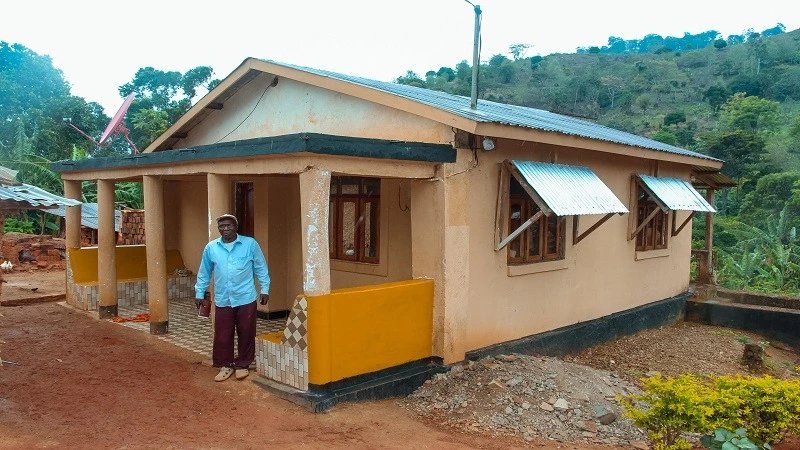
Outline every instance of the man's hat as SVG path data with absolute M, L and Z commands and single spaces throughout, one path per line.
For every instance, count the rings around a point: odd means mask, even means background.
M 237 226 L 238 228 L 238 220 L 234 215 L 230 214 L 224 214 L 216 218 L 217 223 L 224 219 L 229 219 L 233 221 Z

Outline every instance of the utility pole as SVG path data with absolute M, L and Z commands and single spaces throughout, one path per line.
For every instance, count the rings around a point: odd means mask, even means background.
M 464 0 L 474 8 L 475 16 L 474 39 L 473 58 L 472 75 L 471 96 L 470 109 L 477 109 L 478 81 L 480 58 L 480 36 L 481 16 L 482 12 L 479 5 L 472 4 L 469 0 Z

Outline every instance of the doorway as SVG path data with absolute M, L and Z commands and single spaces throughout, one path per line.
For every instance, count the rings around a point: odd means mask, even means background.
M 253 182 L 235 182 L 235 211 L 234 213 L 237 218 L 239 224 L 238 233 L 245 236 L 254 237 L 254 186 Z

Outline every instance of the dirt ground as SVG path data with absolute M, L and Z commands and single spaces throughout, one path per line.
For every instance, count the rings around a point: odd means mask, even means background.
M 590 366 L 599 369 L 615 371 L 621 377 L 634 382 L 651 372 L 658 372 L 665 376 L 675 376 L 683 373 L 714 374 L 749 374 L 748 370 L 740 361 L 743 354 L 744 342 L 761 343 L 765 346 L 765 373 L 776 377 L 792 379 L 800 379 L 800 356 L 788 347 L 753 333 L 721 327 L 709 326 L 687 322 L 682 322 L 672 326 L 649 330 L 590 348 L 565 360 Z
M 0 302 L 4 304 L 25 299 L 39 299 L 44 300 L 49 298 L 53 298 L 65 295 L 65 273 L 63 269 L 52 269 L 48 270 L 28 268 L 24 266 L 17 266 L 13 272 L 9 273 L 3 274 L 3 280 L 2 293 L 0 293 Z
M 211 379 L 216 372 L 203 357 L 130 328 L 97 319 L 95 315 L 50 302 L 17 307 L 0 307 L 0 358 L 16 363 L 0 365 L 0 448 L 259 448 L 279 446 L 287 448 L 549 448 L 590 449 L 631 448 L 637 438 L 634 430 L 625 431 L 622 417 L 609 427 L 587 428 L 597 407 L 605 403 L 616 415 L 620 413 L 605 390 L 624 390 L 649 373 L 747 373 L 739 362 L 744 342 L 765 342 L 768 374 L 797 379 L 800 356 L 781 345 L 751 333 L 687 323 L 638 333 L 566 358 L 564 362 L 508 357 L 483 363 L 459 375 L 451 373 L 426 385 L 432 396 L 338 405 L 325 413 L 314 414 L 266 392 L 250 381 L 216 383 Z M 1 299 L 63 291 L 64 272 L 56 270 L 8 273 Z M 464 388 L 442 386 L 443 382 L 471 380 Z M 568 409 L 548 408 L 563 397 L 569 404 Z M 781 449 L 800 448 L 800 440 L 782 444 Z M 604 372 L 595 375 L 596 384 L 586 382 L 593 368 Z M 492 392 L 476 402 L 478 392 Z

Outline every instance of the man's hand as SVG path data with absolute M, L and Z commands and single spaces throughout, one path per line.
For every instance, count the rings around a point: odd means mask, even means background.
M 202 307 L 203 299 L 198 299 L 196 298 L 195 300 L 196 308 L 199 309 Z
M 260 294 L 260 303 L 261 305 L 265 305 L 268 303 L 269 299 L 269 294 Z

